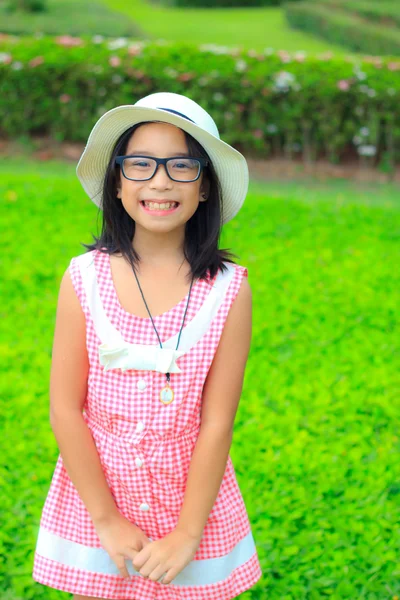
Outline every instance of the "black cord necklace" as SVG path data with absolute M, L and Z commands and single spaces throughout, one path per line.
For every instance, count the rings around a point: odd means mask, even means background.
M 174 392 L 170 385 L 170 373 L 166 373 L 166 384 L 164 388 L 160 391 L 160 401 L 164 404 L 170 404 L 174 399 Z M 161 348 L 162 350 L 162 344 L 158 332 L 156 328 L 151 314 L 147 304 L 141 287 L 137 276 L 135 270 L 133 270 L 136 280 L 144 302 L 149 315 L 151 320 Z M 178 349 L 180 339 L 185 320 L 186 315 L 189 303 L 191 292 L 194 279 L 194 274 L 192 278 L 189 291 L 188 298 L 185 310 L 181 327 L 179 332 L 176 350 Z

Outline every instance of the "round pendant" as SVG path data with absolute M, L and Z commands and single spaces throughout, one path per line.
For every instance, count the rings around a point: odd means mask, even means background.
M 161 390 L 160 395 L 160 401 L 164 404 L 168 404 L 172 402 L 174 398 L 174 393 L 172 389 L 167 385 Z

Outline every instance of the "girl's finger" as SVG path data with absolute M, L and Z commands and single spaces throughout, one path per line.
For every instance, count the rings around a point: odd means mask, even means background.
M 162 577 L 162 581 L 159 581 L 163 584 L 166 585 L 172 582 L 176 575 L 175 574 L 173 570 L 174 569 L 170 569 L 166 571 Z
M 144 564 L 146 563 L 150 556 L 151 551 L 150 548 L 151 544 L 144 546 L 137 554 L 133 560 L 133 565 L 135 569 L 139 571 Z
M 128 571 L 124 560 L 123 557 L 119 557 L 121 558 L 115 560 L 115 563 L 121 575 L 125 578 L 129 578 L 129 573 Z
M 165 568 L 160 567 L 159 561 L 153 558 L 154 559 L 149 559 L 143 566 L 140 570 L 140 574 L 141 574 L 145 577 L 150 578 L 150 577 L 156 570 L 157 574 L 157 578 L 158 577 L 164 572 Z
M 166 565 L 159 564 L 149 572 L 149 579 L 153 580 L 154 581 L 160 581 L 160 578 L 165 577 L 166 574 L 168 570 L 169 569 L 164 566 Z

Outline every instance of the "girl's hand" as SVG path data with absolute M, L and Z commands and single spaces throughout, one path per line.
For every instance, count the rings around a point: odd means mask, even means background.
M 126 579 L 130 578 L 125 562 L 125 558 L 133 560 L 144 547 L 151 542 L 142 530 L 119 513 L 112 516 L 104 522 L 100 523 L 93 523 L 102 546 L 107 552 L 117 567 L 121 575 Z
M 195 538 L 180 530 L 175 529 L 164 537 L 158 540 L 152 541 L 141 550 L 133 560 L 133 565 L 135 569 L 139 571 L 141 575 L 154 581 L 158 581 L 165 574 L 161 583 L 166 584 L 170 583 L 185 567 L 193 558 L 200 544 L 201 538 Z

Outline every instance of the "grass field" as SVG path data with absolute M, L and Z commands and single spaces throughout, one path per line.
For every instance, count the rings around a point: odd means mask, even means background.
M 162 38 L 167 40 L 184 41 L 190 41 L 196 44 L 214 44 L 232 46 L 241 46 L 246 50 L 252 48 L 260 51 L 266 48 L 283 49 L 289 51 L 306 51 L 311 53 L 327 51 L 333 51 L 338 54 L 349 54 L 345 48 L 319 40 L 310 35 L 290 29 L 286 23 L 283 11 L 279 8 L 260 8 L 200 9 L 164 7 L 144 0 L 100 0 L 107 6 L 133 19 L 150 38 Z
M 207 9 L 167 8 L 141 0 L 90 0 L 86 2 L 79 0 L 48 0 L 48 8 L 47 12 L 30 14 L 19 11 L 9 13 L 0 1 L 0 32 L 22 34 L 38 33 L 83 35 L 126 36 L 141 39 L 163 39 L 171 41 L 191 42 L 195 44 L 211 44 L 233 46 L 240 46 L 246 50 L 252 48 L 260 51 L 266 48 L 282 49 L 289 51 L 304 51 L 312 53 L 332 51 L 338 54 L 349 54 L 345 48 L 319 40 L 311 35 L 290 29 L 286 23 L 283 11 L 279 8 Z
M 384 184 L 362 188 L 345 182 L 253 183 L 239 216 L 225 226 L 221 246 L 230 248 L 239 255 L 238 263 L 248 267 L 253 296 L 253 336 L 231 454 L 252 525 L 264 576 L 254 588 L 239 597 L 246 600 L 394 599 L 400 595 L 399 543 L 400 527 L 399 405 L 400 365 L 398 308 L 400 299 L 400 205 L 397 187 Z M 90 231 L 96 232 L 96 207 L 84 194 L 70 164 L 10 160 L 0 162 L 2 302 L 1 389 L 1 422 L 4 440 L 0 465 L 2 493 L 0 590 L 2 600 L 60 600 L 67 595 L 32 582 L 31 567 L 39 520 L 58 452 L 49 422 L 48 384 L 56 303 L 60 279 L 72 256 L 83 253 L 80 243 L 91 241 Z

